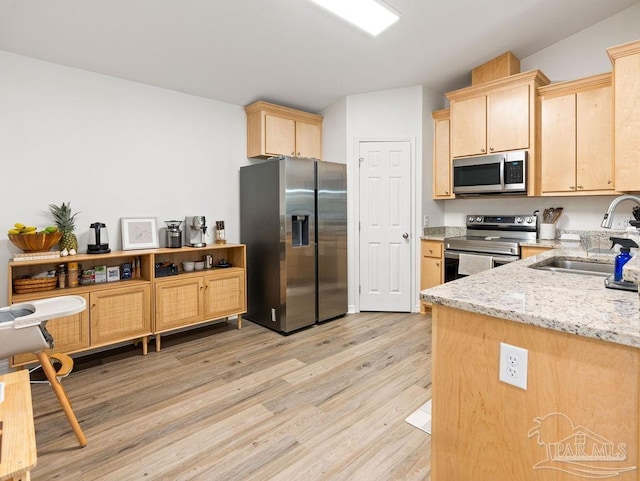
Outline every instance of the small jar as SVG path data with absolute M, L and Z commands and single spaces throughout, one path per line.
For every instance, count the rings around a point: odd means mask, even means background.
M 67 279 L 66 281 L 67 277 L 66 267 L 64 264 L 60 264 L 58 268 L 57 274 L 58 276 L 58 288 L 64 288 L 66 287 Z

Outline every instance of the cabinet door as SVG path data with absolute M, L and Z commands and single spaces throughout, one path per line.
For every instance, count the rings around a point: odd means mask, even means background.
M 100 291 L 90 293 L 91 345 L 106 344 L 134 338 L 138 336 L 149 335 L 151 331 L 150 300 L 150 285 L 145 285 L 134 286 Z
M 640 55 L 637 42 L 630 46 L 635 53 L 617 58 L 614 65 L 615 117 L 614 123 L 615 127 L 615 187 L 617 191 L 640 191 L 640 170 L 638 166 L 638 153 L 640 149 Z
M 204 277 L 204 319 L 215 319 L 243 313 L 246 311 L 245 276 L 244 270 L 231 268 L 213 273 Z
M 296 156 L 321 159 L 322 148 L 321 129 L 319 125 L 298 121 L 295 123 L 296 135 Z
M 452 198 L 451 162 L 450 155 L 450 123 L 449 118 L 434 120 L 434 127 L 433 172 L 434 184 L 433 199 L 444 198 Z
M 576 114 L 575 95 L 571 94 L 542 100 L 541 105 L 541 173 L 541 192 L 570 192 L 575 190 L 576 148 L 575 140 L 576 136 Z
M 577 153 L 576 186 L 579 191 L 608 190 L 614 190 L 613 113 L 613 92 L 611 87 L 605 87 L 577 93 L 576 98 L 577 124 L 577 135 L 576 139 Z
M 536 255 L 546 252 L 552 249 L 551 247 L 540 247 L 524 246 L 522 247 L 521 248 L 521 259 L 523 259 Z
M 295 155 L 295 138 L 296 128 L 293 120 L 267 114 L 265 116 L 265 153 L 268 155 Z
M 52 353 L 57 352 L 68 353 L 84 349 L 89 347 L 90 338 L 89 333 L 89 312 L 86 308 L 84 311 L 73 315 L 52 319 L 46 323 L 46 328 L 52 336 L 54 340 L 54 348 L 48 351 Z M 28 353 L 13 357 L 13 364 L 21 364 L 34 361 L 37 359 L 34 354 Z M 85 301 L 89 304 L 89 294 L 81 294 Z
M 155 327 L 154 332 L 160 332 L 174 328 L 189 325 L 204 320 L 203 301 L 203 287 L 204 283 L 202 277 L 190 277 L 185 279 L 180 279 L 161 281 L 156 283 L 155 290 Z
M 529 148 L 530 124 L 529 85 L 522 85 L 515 87 L 490 93 L 487 97 L 487 145 L 489 153 Z
M 440 258 L 423 257 L 422 262 L 421 284 L 422 290 L 442 284 L 442 262 Z
M 452 102 L 451 107 L 451 149 L 453 157 L 459 157 L 486 153 L 486 132 L 487 128 L 486 105 L 486 96 L 483 95 L 478 97 Z

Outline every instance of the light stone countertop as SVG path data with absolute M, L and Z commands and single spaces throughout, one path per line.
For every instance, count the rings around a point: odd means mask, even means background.
M 421 291 L 421 300 L 486 315 L 640 348 L 640 302 L 638 293 L 605 288 L 603 277 L 539 270 L 527 267 L 550 257 L 561 257 L 573 259 L 589 259 L 610 264 L 613 273 L 613 254 L 600 255 L 588 254 L 582 249 L 568 249 L 560 248 Z M 640 256 L 636 256 L 625 267 L 625 276 L 640 275 Z
M 623 268 L 623 279 L 640 285 L 640 254 L 636 254 Z

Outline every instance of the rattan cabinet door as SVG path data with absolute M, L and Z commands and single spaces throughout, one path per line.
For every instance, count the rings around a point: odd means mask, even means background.
M 90 293 L 91 346 L 97 346 L 103 344 L 109 344 L 151 334 L 150 295 L 150 284 L 113 289 Z
M 161 332 L 175 328 L 190 325 L 204 320 L 203 307 L 203 277 L 190 277 L 182 279 L 169 279 L 155 282 L 155 327 L 154 332 Z
M 246 309 L 245 274 L 244 269 L 237 268 L 219 269 L 218 270 L 204 277 L 204 299 L 205 319 L 215 319 L 244 313 Z

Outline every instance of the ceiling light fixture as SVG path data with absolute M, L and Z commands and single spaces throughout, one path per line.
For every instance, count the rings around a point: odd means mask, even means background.
M 312 1 L 360 28 L 366 31 L 375 37 L 399 19 L 399 15 L 386 6 L 374 0 L 312 0 Z

